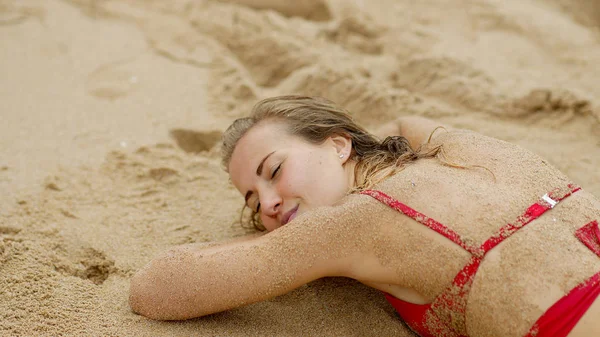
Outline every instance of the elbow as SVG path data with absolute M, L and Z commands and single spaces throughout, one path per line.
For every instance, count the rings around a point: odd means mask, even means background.
M 165 288 L 161 286 L 160 280 L 149 270 L 141 270 L 134 275 L 130 282 L 129 301 L 129 305 L 132 311 L 137 314 L 155 320 L 174 320 L 185 319 L 185 317 L 177 317 L 177 308 L 172 308 L 169 303 L 168 299 L 168 295 Z
M 129 306 L 134 313 L 153 319 L 160 320 L 164 319 L 160 313 L 160 309 L 156 307 L 156 294 L 153 293 L 152 288 L 152 284 L 150 284 L 146 274 L 144 271 L 140 271 L 130 280 L 129 302 Z
M 190 302 L 189 297 L 189 293 L 185 292 L 186 287 L 180 283 L 181 275 L 176 273 L 159 259 L 152 262 L 133 276 L 130 281 L 129 300 L 129 305 L 132 311 L 137 314 L 155 320 L 183 320 L 201 316 L 197 311 L 197 306 Z

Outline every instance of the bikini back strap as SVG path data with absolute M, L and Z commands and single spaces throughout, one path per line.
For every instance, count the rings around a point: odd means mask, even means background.
M 544 195 L 535 203 L 527 208 L 525 212 L 517 218 L 515 222 L 507 224 L 500 228 L 497 233 L 484 242 L 480 247 L 481 251 L 485 254 L 511 235 L 532 221 L 538 218 L 547 211 L 555 207 L 560 202 L 572 194 L 580 190 L 582 188 L 573 184 L 569 184 L 565 187 L 561 188 L 557 188 Z
M 417 211 L 382 192 L 377 190 L 365 190 L 360 192 L 360 194 L 368 195 L 407 216 L 424 225 L 447 238 L 461 247 L 473 255 L 477 254 L 479 250 L 476 246 L 469 245 L 462 240 L 459 234 L 446 226 L 435 220 Z
M 473 255 L 470 262 L 456 275 L 452 285 L 447 288 L 432 304 L 432 312 L 440 320 L 453 327 L 457 335 L 462 336 L 467 335 L 466 310 L 469 294 L 473 281 L 481 263 L 485 257 L 485 254 L 504 240 L 529 223 L 557 205 L 560 202 L 582 188 L 573 184 L 569 184 L 561 188 L 557 188 L 544 195 L 536 202 L 530 206 L 512 223 L 507 224 L 500 228 L 497 233 L 485 241 L 478 250 L 478 254 Z
M 372 197 L 434 230 L 457 244 L 472 254 L 471 259 L 455 277 L 452 284 L 445 289 L 431 304 L 430 310 L 426 314 L 422 325 L 428 327 L 434 336 L 449 337 L 460 337 L 468 335 L 466 317 L 466 311 L 470 290 L 476 274 L 487 252 L 514 233 L 552 208 L 564 199 L 581 189 L 578 185 L 569 184 L 564 187 L 555 189 L 541 197 L 537 202 L 527 208 L 514 222 L 502 226 L 497 232 L 478 247 L 473 247 L 466 244 L 457 233 L 438 222 L 403 204 L 380 191 L 368 190 L 361 192 Z M 600 243 L 600 233 L 598 238 Z

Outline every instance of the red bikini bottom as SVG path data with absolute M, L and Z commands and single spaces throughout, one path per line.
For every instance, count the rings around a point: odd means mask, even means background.
M 573 289 L 558 301 L 542 315 L 534 325 L 526 337 L 566 337 L 600 294 L 600 273 L 597 273 L 587 280 Z M 591 250 L 600 257 L 600 229 L 596 220 L 592 222 L 579 229 L 576 234 L 579 239 Z
M 600 271 L 576 287 L 558 301 L 543 314 L 532 327 L 528 334 L 524 337 L 566 337 L 600 294 Z M 425 317 L 427 311 L 431 309 L 431 304 L 420 305 L 407 302 L 398 299 L 389 294 L 385 294 L 389 302 L 395 307 L 398 312 L 407 322 L 419 322 L 421 317 Z M 577 231 L 576 235 L 591 251 L 600 256 L 600 228 L 597 221 L 592 221 Z M 413 325 L 412 328 L 421 332 L 423 337 L 433 336 L 435 335 L 427 333 L 421 325 Z

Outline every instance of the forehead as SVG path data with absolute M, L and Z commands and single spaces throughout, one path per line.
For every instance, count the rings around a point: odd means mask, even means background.
M 254 126 L 239 140 L 234 150 L 228 167 L 231 179 L 236 188 L 241 191 L 241 186 L 247 184 L 249 179 L 256 177 L 256 170 L 263 158 L 274 151 L 291 145 L 299 140 L 288 133 L 285 124 L 281 122 L 266 122 Z

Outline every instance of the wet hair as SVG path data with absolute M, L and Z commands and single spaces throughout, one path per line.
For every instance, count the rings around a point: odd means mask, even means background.
M 376 184 L 400 171 L 405 165 L 420 158 L 436 156 L 441 147 L 435 147 L 424 151 L 412 149 L 407 139 L 401 136 L 388 137 L 382 141 L 354 122 L 349 112 L 325 98 L 289 95 L 267 98 L 257 103 L 253 108 L 249 117 L 236 119 L 224 133 L 222 139 L 222 164 L 227 172 L 234 149 L 239 141 L 253 126 L 268 121 L 283 122 L 290 134 L 300 137 L 309 143 L 321 144 L 329 137 L 337 135 L 349 137 L 352 143 L 352 150 L 348 159 L 356 161 L 354 186 L 348 193 L 352 193 L 371 188 Z M 264 230 L 257 213 L 253 211 L 249 221 L 257 229 Z

